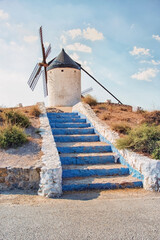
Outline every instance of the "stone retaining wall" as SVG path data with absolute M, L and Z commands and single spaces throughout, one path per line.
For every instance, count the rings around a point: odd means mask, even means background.
M 160 191 L 160 162 L 159 160 L 151 159 L 147 157 L 133 152 L 125 149 L 126 150 L 121 150 L 117 151 L 113 145 L 112 149 L 114 153 L 116 151 L 119 155 L 120 161 L 125 163 L 124 158 L 130 166 L 138 171 L 142 174 L 144 178 L 143 181 L 143 185 L 146 190 L 149 190 Z M 72 111 L 74 112 L 78 112 L 86 116 L 96 130 L 103 138 L 107 139 L 110 143 L 114 145 L 117 138 L 119 138 L 118 134 L 117 133 L 112 131 L 109 126 L 108 126 L 102 121 L 98 118 L 94 112 L 90 107 L 88 104 L 80 103 L 79 103 L 74 106 L 73 107 Z
M 38 103 L 40 109 L 42 113 L 40 116 L 40 132 L 42 139 L 42 149 L 41 149 L 43 153 L 42 159 L 43 167 L 41 168 L 40 177 L 40 182 L 38 194 L 42 196 L 51 197 L 59 197 L 62 193 L 62 169 L 60 160 L 59 156 L 51 129 L 47 115 L 44 103 Z
M 0 190 L 10 190 L 15 188 L 17 189 L 30 190 L 28 189 L 38 190 L 39 186 L 40 176 L 40 168 L 11 168 L 7 167 L 5 168 L 0 168 Z

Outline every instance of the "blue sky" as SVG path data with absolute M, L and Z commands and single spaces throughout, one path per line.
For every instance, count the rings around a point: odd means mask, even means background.
M 44 41 L 46 45 L 51 42 L 52 47 L 52 51 L 48 59 L 49 60 L 57 56 L 63 47 L 70 56 L 78 62 L 96 78 L 118 98 L 125 104 L 142 107 L 151 110 L 160 109 L 160 6 L 159 0 L 97 0 L 49 0 L 43 1 L 33 0 L 0 0 L 0 106 L 14 106 L 19 103 L 26 105 L 31 105 L 39 101 L 44 101 L 41 77 L 33 93 L 27 85 L 28 79 L 35 65 L 41 59 L 41 51 L 38 31 L 40 26 L 43 26 Z M 88 77 L 82 73 L 82 89 L 93 87 L 92 95 L 96 97 L 99 101 L 104 101 L 108 99 L 115 100 Z M 45 101 L 47 105 L 47 99 Z

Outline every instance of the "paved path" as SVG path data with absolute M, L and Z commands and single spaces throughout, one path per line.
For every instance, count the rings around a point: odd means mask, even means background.
M 131 240 L 160 240 L 160 193 L 153 193 L 147 192 L 141 189 L 137 190 L 129 190 L 124 190 L 108 191 L 102 192 L 80 193 L 69 194 L 60 199 L 48 199 L 34 195 L 20 195 L 14 192 L 12 194 L 6 193 L 0 195 L 0 240 L 73 240 L 92 240 L 97 239 L 118 240 L 120 239 Z

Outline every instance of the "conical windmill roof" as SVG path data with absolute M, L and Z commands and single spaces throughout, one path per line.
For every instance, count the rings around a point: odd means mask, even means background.
M 68 67 L 70 68 L 81 69 L 80 64 L 76 63 L 73 59 L 71 59 L 67 53 L 66 53 L 64 49 L 63 48 L 59 55 L 50 62 L 48 67 L 47 70 L 50 70 L 56 68 L 63 68 Z

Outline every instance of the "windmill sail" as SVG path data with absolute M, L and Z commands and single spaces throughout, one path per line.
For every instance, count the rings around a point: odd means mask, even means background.
M 43 61 L 41 63 L 37 63 L 28 81 L 28 84 L 32 91 L 34 90 L 37 84 L 42 72 L 42 67 L 44 67 L 43 82 L 44 94 L 45 98 L 48 94 L 47 87 L 47 72 L 46 68 L 48 65 L 46 62 L 46 60 L 49 55 L 51 51 L 51 45 L 50 43 L 46 51 L 45 50 L 44 44 L 43 42 L 42 25 L 39 30 L 40 38 L 40 40 L 42 52 Z

